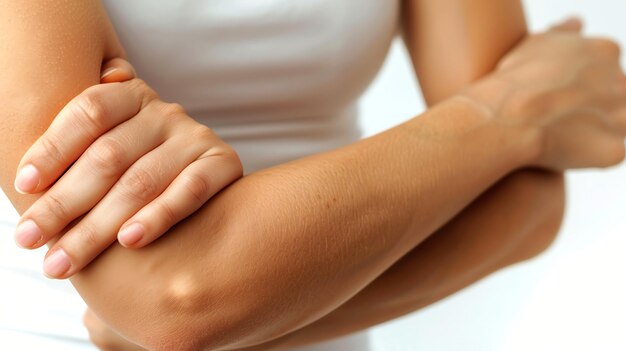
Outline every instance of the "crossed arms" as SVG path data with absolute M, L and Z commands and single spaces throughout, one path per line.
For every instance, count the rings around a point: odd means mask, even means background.
M 562 177 L 544 172 L 530 172 L 498 182 L 528 158 L 526 145 L 513 141 L 485 155 L 484 143 L 500 143 L 502 138 L 486 128 L 461 136 L 454 144 L 441 145 L 428 138 L 445 126 L 454 131 L 483 117 L 483 111 L 465 100 L 453 100 L 422 116 L 423 122 L 413 121 L 353 145 L 262 171 L 237 181 L 152 245 L 135 251 L 114 245 L 71 281 L 94 311 L 128 338 L 151 349 L 241 348 L 273 340 L 277 347 L 317 341 L 358 330 L 408 312 L 440 298 L 505 265 L 536 254 L 543 246 L 522 245 L 522 231 L 535 231 L 548 242 L 558 226 L 561 211 L 558 202 L 541 216 L 531 215 L 533 207 L 548 193 L 562 196 Z M 39 197 L 19 195 L 12 189 L 16 166 L 27 148 L 42 134 L 65 103 L 98 81 L 102 60 L 125 55 L 98 1 L 77 1 L 60 4 L 52 1 L 3 1 L 0 17 L 0 38 L 2 67 L 8 67 L 0 84 L 0 92 L 7 98 L 0 129 L 3 146 L 0 175 L 1 186 L 21 214 Z M 466 10 L 482 11 L 482 6 L 469 7 L 462 1 L 435 2 L 407 1 L 405 7 L 407 41 L 428 101 L 434 104 L 492 69 L 498 59 L 526 33 L 517 1 L 497 2 L 502 8 L 471 24 L 477 32 L 460 41 L 469 45 L 445 44 L 422 33 L 447 30 L 446 39 L 467 28 L 436 28 L 456 21 L 427 21 L 446 12 L 436 6 L 461 6 Z M 490 251 L 476 245 L 474 253 L 457 261 L 436 261 L 436 253 L 450 252 L 449 240 L 477 230 L 504 232 L 502 245 Z M 424 284 L 429 265 L 449 264 L 448 281 Z M 483 207 L 513 214 L 508 226 L 482 211 Z M 448 51 L 455 47 L 460 52 L 448 54 L 453 62 L 440 63 L 437 50 Z M 478 267 L 472 274 L 457 271 L 469 261 Z M 489 24 L 502 28 L 495 39 L 487 35 Z M 523 194 L 521 208 L 510 205 L 510 197 Z M 469 159 L 479 160 L 491 166 L 477 171 Z M 438 168 L 436 160 L 444 160 L 455 169 Z M 495 184 L 495 188 L 468 208 L 478 197 Z M 460 182 L 460 173 L 469 174 Z

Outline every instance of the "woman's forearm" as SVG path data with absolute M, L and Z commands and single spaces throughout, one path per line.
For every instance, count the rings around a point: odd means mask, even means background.
M 313 324 L 268 344 L 261 345 L 258 349 L 279 348 L 320 341 L 359 330 L 415 310 L 428 300 L 434 301 L 442 297 L 440 285 L 460 286 L 459 275 L 472 275 L 477 262 L 477 257 L 469 257 L 472 261 L 468 262 L 467 250 L 455 256 L 456 239 L 460 233 L 471 233 L 474 247 L 483 248 L 484 255 L 480 257 L 481 273 L 487 274 L 495 267 L 495 261 L 503 256 L 510 259 L 513 252 L 523 248 L 518 247 L 521 236 L 537 239 L 538 233 L 544 232 L 540 224 L 548 219 L 554 222 L 561 220 L 553 203 L 563 204 L 562 187 L 564 176 L 537 171 L 523 170 L 514 173 L 493 187 L 449 223 L 391 267 L 362 291 L 336 310 Z M 486 0 L 482 1 L 448 0 L 437 2 L 410 0 L 404 2 L 403 30 L 407 47 L 411 53 L 416 71 L 420 74 L 420 84 L 428 104 L 435 104 L 467 86 L 493 69 L 504 54 L 526 34 L 526 28 L 522 6 L 519 0 Z M 544 194 L 560 193 L 562 194 L 539 203 L 543 208 L 530 208 L 524 205 L 536 198 L 545 198 Z M 437 268 L 450 263 L 460 263 L 460 271 L 449 274 L 438 272 Z M 494 252 L 490 249 L 495 234 L 507 248 Z M 436 277 L 438 286 L 428 286 L 420 279 L 425 276 Z M 427 252 L 433 246 L 443 255 L 434 257 Z M 407 270 L 407 261 L 416 263 Z M 444 33 L 442 38 L 431 33 Z M 426 293 L 433 299 L 424 299 Z M 505 216 L 509 221 L 501 223 Z M 421 304 L 409 303 L 418 300 Z
M 415 248 L 359 293 L 343 305 L 319 320 L 297 331 L 268 343 L 244 350 L 278 350 L 323 341 L 365 329 L 417 310 L 443 298 L 503 267 L 532 257 L 544 250 L 553 240 L 560 225 L 564 208 L 564 176 L 560 174 L 537 170 L 523 170 L 508 176 L 486 192 L 454 219 Z
M 241 349 L 241 351 L 260 351 L 279 350 L 321 342 L 368 328 L 422 308 L 451 294 L 500 268 L 534 256 L 546 248 L 556 235 L 564 210 L 564 178 L 562 174 L 536 170 L 521 170 L 508 176 L 487 191 L 456 217 L 397 262 L 355 296 L 332 312 L 309 325 L 277 339 L 257 346 Z M 103 323 L 91 315 L 89 328 L 95 340 L 124 343 Z M 119 349 L 132 348 L 128 345 Z
M 484 111 L 465 99 L 453 99 L 403 125 L 376 136 L 334 151 L 310 157 L 253 174 L 233 184 L 157 243 L 145 249 L 134 251 L 113 247 L 74 279 L 74 283 L 93 310 L 129 338 L 149 348 L 159 348 L 162 342 L 188 340 L 190 349 L 246 346 L 266 341 L 290 332 L 321 317 L 344 303 L 506 174 L 529 161 L 535 145 L 525 136 L 490 123 Z
M 519 238 L 524 235 L 531 241 L 538 241 L 539 234 L 546 235 L 546 228 L 540 224 L 547 220 L 559 223 L 558 204 L 562 204 L 562 175 L 525 170 L 516 172 L 497 184 L 444 227 L 397 262 L 362 291 L 336 310 L 309 326 L 267 344 L 260 345 L 258 349 L 280 348 L 321 341 L 365 328 L 415 310 L 430 300 L 434 301 L 442 297 L 440 286 L 446 284 L 461 288 L 464 282 L 469 284 L 471 279 L 459 280 L 460 275 L 469 275 L 477 278 L 475 266 L 480 262 L 482 269 L 478 273 L 486 274 L 495 268 L 495 261 L 502 256 L 512 260 L 513 251 L 520 251 L 522 247 L 510 248 L 521 244 Z M 479 1 L 447 0 L 436 2 L 409 0 L 404 2 L 403 32 L 427 104 L 433 105 L 466 87 L 492 70 L 498 62 L 527 32 L 522 5 L 519 0 L 483 0 Z M 483 249 L 483 257 L 468 257 L 467 251 L 454 255 L 457 246 L 454 240 L 461 233 L 470 233 L 475 236 L 474 247 Z M 529 208 L 524 205 L 545 194 L 561 193 L 561 197 L 545 198 L 544 208 Z M 459 272 L 439 274 L 435 268 L 450 262 L 459 264 Z M 496 232 L 505 249 L 496 252 L 490 251 L 492 237 Z M 437 277 L 438 286 L 429 286 L 419 279 L 425 275 Z M 435 257 L 427 254 L 430 247 L 443 254 Z M 509 220 L 504 226 L 498 213 L 506 216 Z M 424 299 L 425 295 L 432 296 L 432 299 Z M 414 263 L 409 268 L 407 262 Z

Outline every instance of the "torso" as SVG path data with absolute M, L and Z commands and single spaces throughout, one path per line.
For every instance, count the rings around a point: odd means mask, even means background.
M 356 101 L 375 76 L 383 62 L 397 28 L 398 4 L 396 0 L 256 0 L 219 0 L 164 2 L 145 0 L 126 2 L 107 0 L 105 4 L 129 57 L 141 76 L 166 100 L 182 104 L 191 116 L 211 127 L 238 151 L 248 172 L 352 142 L 360 137 L 355 110 Z

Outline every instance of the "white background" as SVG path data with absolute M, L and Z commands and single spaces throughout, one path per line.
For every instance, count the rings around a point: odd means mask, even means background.
M 375 351 L 452 350 L 626 350 L 626 220 L 626 165 L 606 171 L 589 171 L 570 173 L 568 181 L 568 208 L 564 225 L 558 241 L 547 253 L 528 263 L 521 264 L 498 273 L 470 288 L 431 307 L 374 329 L 372 339 Z M 396 42 L 384 69 L 362 101 L 363 126 L 368 134 L 387 128 L 415 115 L 424 109 L 402 44 Z M 586 32 L 595 35 L 611 36 L 626 44 L 626 2 L 619 0 L 526 0 L 525 4 L 531 30 L 539 30 L 570 14 L 580 15 L 586 22 Z

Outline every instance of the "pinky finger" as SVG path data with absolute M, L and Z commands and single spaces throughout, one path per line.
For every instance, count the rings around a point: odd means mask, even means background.
M 148 204 L 122 225 L 118 235 L 118 242 L 128 248 L 140 248 L 156 240 L 174 225 L 192 214 L 214 195 L 237 179 L 242 176 L 242 170 L 238 159 L 234 160 L 221 154 L 200 158 L 189 165 L 179 174 L 162 194 Z

